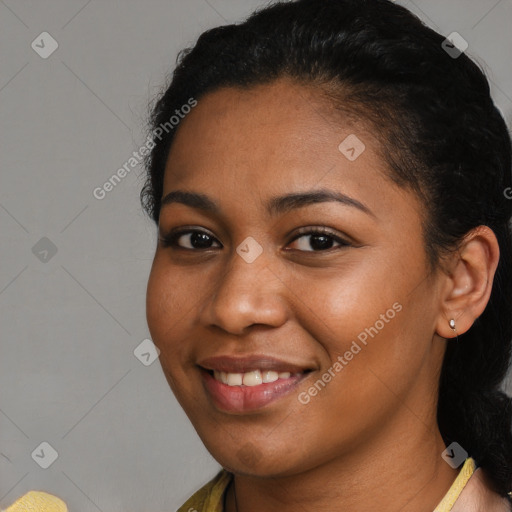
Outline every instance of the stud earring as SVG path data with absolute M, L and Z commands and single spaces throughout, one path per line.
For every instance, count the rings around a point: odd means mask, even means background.
M 455 321 L 454 319 L 450 319 L 449 324 L 450 328 L 455 331 L 455 325 L 456 327 Z

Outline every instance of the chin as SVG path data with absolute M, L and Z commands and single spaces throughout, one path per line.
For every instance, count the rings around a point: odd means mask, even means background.
M 227 447 L 226 445 L 211 448 L 206 444 L 207 449 L 217 462 L 226 470 L 233 473 L 248 476 L 264 478 L 271 478 L 289 476 L 302 472 L 306 469 L 304 462 L 294 458 L 290 460 L 290 454 L 293 453 L 290 447 L 284 447 L 280 450 L 269 446 L 263 446 L 248 441 Z

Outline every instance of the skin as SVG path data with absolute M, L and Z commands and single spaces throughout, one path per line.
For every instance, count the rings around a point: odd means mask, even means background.
M 431 512 L 446 493 L 458 473 L 440 458 L 445 447 L 436 422 L 438 379 L 448 339 L 467 331 L 488 302 L 500 252 L 493 231 L 483 226 L 469 235 L 460 250 L 444 260 L 442 269 L 429 273 L 422 232 L 423 206 L 414 193 L 396 186 L 385 175 L 386 165 L 379 152 L 380 144 L 364 121 L 350 121 L 334 111 L 316 90 L 281 78 L 273 83 L 245 89 L 225 88 L 206 94 L 179 126 L 166 166 L 163 197 L 175 189 L 204 194 L 219 205 L 218 213 L 207 212 L 176 202 L 162 207 L 159 224 L 160 238 L 176 227 L 193 227 L 212 236 L 210 249 L 189 249 L 191 238 L 186 234 L 177 241 L 182 247 L 166 247 L 159 241 L 147 288 L 147 322 L 167 380 L 208 450 L 221 465 L 234 473 L 239 511 L 339 511 L 350 512 L 414 510 Z M 197 362 L 215 355 L 261 353 L 314 369 L 293 392 L 251 414 L 227 413 L 217 409 L 205 392 Z M 396 302 L 403 307 L 306 406 L 298 401 L 298 394 L 308 390 L 352 344 L 359 334 L 374 324 Z M 271 216 L 265 204 L 272 197 L 320 189 L 341 192 L 365 205 L 372 214 L 335 201 L 312 204 Z M 313 251 L 311 235 L 296 232 L 301 228 L 326 227 L 351 245 L 342 245 L 333 240 L 331 249 Z M 367 148 L 355 161 L 349 161 L 337 148 L 349 134 L 356 134 Z M 235 250 L 250 235 L 262 246 L 263 253 L 249 265 Z M 226 495 L 226 511 L 235 512 L 233 485 Z M 456 319 L 456 334 L 447 324 L 451 318 Z
M 502 497 L 491 489 L 492 484 L 481 468 L 477 468 L 475 472 L 469 480 L 458 499 L 450 512 L 479 512 L 483 510 L 487 512 L 511 512 L 512 509 L 507 499 Z

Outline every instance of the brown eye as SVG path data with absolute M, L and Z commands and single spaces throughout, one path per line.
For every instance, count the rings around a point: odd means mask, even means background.
M 194 250 L 209 249 L 213 247 L 220 247 L 219 242 L 212 236 L 205 232 L 196 230 L 191 230 L 187 231 L 183 231 L 172 234 L 160 239 L 164 247 L 171 247 L 180 248 L 188 250 Z
M 292 242 L 296 243 L 297 247 L 294 248 L 301 251 L 316 252 L 324 251 L 339 247 L 349 246 L 350 244 L 336 235 L 324 230 L 319 230 L 315 231 L 311 231 L 303 233 L 297 236 Z

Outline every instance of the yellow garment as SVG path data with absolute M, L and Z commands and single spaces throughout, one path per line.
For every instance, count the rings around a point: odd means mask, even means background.
M 177 512 L 223 512 L 224 510 L 223 504 L 224 498 L 224 494 L 228 486 L 232 479 L 233 475 L 225 470 L 221 470 L 214 478 L 199 490 L 180 507 Z
M 177 512 L 224 512 L 223 508 L 224 494 L 233 476 L 233 475 L 222 469 L 214 478 L 192 496 Z M 471 476 L 474 472 L 476 467 L 475 461 L 470 456 L 466 460 L 460 472 L 447 493 L 433 512 L 450 512 L 454 504 Z
M 68 512 L 68 508 L 64 502 L 58 498 L 48 493 L 35 491 L 31 491 L 18 499 L 15 503 L 2 512 Z
M 225 492 L 234 475 L 222 469 L 214 478 L 194 494 L 177 512 L 224 512 L 223 504 Z M 30 491 L 3 512 L 68 512 L 67 507 L 63 501 L 53 495 L 42 492 Z M 453 506 L 476 468 L 475 462 L 470 456 L 465 462 L 457 477 L 444 497 L 433 512 L 450 512 Z

